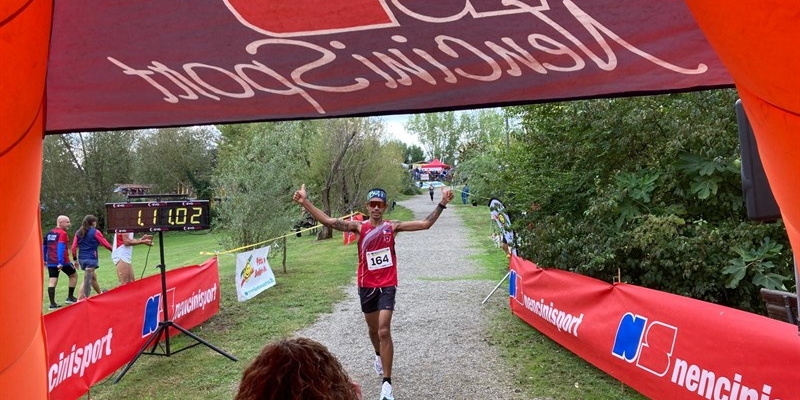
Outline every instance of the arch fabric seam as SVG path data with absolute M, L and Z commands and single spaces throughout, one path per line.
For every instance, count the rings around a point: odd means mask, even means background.
M 42 113 L 44 100 L 43 97 L 41 102 L 40 100 L 40 105 L 37 112 L 21 135 L 5 149 L 0 152 L 0 157 L 4 157 L 7 153 L 16 147 L 26 136 L 30 131 L 33 126 L 41 113 Z
M 17 16 L 23 12 L 32 4 L 34 0 L 28 0 L 25 4 L 21 6 L 18 10 L 11 14 L 7 18 L 0 22 L 0 28 L 1 28 L 12 20 L 16 18 Z

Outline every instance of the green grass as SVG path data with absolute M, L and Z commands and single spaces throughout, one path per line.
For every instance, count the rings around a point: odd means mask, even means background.
M 626 399 L 645 399 L 645 397 L 590 364 L 539 332 L 510 312 L 508 305 L 507 280 L 485 305 L 488 317 L 488 339 L 490 344 L 498 348 L 507 365 L 511 367 L 516 386 L 526 394 L 528 398 L 547 398 L 559 400 Z M 472 232 L 472 246 L 479 252 L 472 257 L 483 267 L 489 279 L 499 282 L 508 271 L 508 260 L 503 251 L 495 247 L 490 235 L 498 226 L 490 218 L 488 207 L 465 206 L 460 204 L 453 207 Z M 500 297 L 504 300 L 498 301 L 493 297 Z
M 117 385 L 112 383 L 115 374 L 91 388 L 91 399 L 179 400 L 184 399 L 203 400 L 232 399 L 237 389 L 242 371 L 266 343 L 285 337 L 313 323 L 320 314 L 332 312 L 333 305 L 345 298 L 342 288 L 355 278 L 356 246 L 342 246 L 340 233 L 334 239 L 318 242 L 313 235 L 305 234 L 299 238 L 292 236 L 287 239 L 287 273 L 282 272 L 280 251 L 274 252 L 269 260 L 278 284 L 243 304 L 236 300 L 234 283 L 235 259 L 233 255 L 220 255 L 221 304 L 219 313 L 192 331 L 200 337 L 239 359 L 233 362 L 204 346 L 198 346 L 168 357 L 142 356 Z M 577 399 L 643 399 L 638 394 L 566 350 L 510 313 L 506 302 L 494 298 L 484 306 L 488 318 L 488 341 L 497 347 L 512 370 L 518 387 L 528 398 Z M 502 251 L 494 247 L 490 235 L 495 226 L 486 207 L 465 206 L 452 202 L 452 207 L 464 220 L 472 231 L 472 246 L 479 251 L 474 257 L 484 270 L 473 278 L 498 281 L 507 273 L 508 261 Z M 222 250 L 218 234 L 205 232 L 200 234 L 168 233 L 164 235 L 165 263 L 168 269 L 202 262 L 210 257 L 199 252 Z M 157 243 L 147 256 L 147 247 L 135 247 L 133 263 L 137 278 L 158 273 L 159 256 Z M 118 284 L 108 251 L 103 250 L 100 255 L 101 264 L 98 275 L 102 288 L 112 288 Z M 395 211 L 387 215 L 388 219 L 411 220 L 412 212 L 399 206 Z M 170 341 L 173 350 L 197 342 L 180 335 Z M 66 296 L 66 276 L 59 278 L 57 297 L 61 302 Z M 507 297 L 507 286 L 503 286 L 493 296 Z M 43 309 L 47 306 L 46 292 Z

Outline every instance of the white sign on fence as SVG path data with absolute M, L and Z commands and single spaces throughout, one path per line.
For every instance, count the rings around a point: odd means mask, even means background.
M 270 250 L 270 246 L 237 254 L 236 259 L 236 271 L 235 280 L 238 300 L 242 302 L 254 297 L 265 290 L 275 285 L 276 281 L 272 270 L 268 262 L 268 255 Z

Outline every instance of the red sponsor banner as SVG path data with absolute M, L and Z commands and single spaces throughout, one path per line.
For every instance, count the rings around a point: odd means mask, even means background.
M 108 376 L 132 360 L 163 319 L 161 275 L 154 275 L 117 288 L 45 315 L 44 319 L 48 357 L 47 378 L 51 400 L 75 399 L 86 393 L 89 387 Z M 202 323 L 218 312 L 220 298 L 218 264 L 216 258 L 212 258 L 202 264 L 166 271 L 168 315 L 170 319 L 183 328 L 190 329 Z M 180 332 L 176 329 L 170 329 L 169 334 L 173 336 Z
M 750 399 L 754 400 L 797 399 L 800 379 L 800 342 L 796 326 L 762 316 L 680 296 L 627 284 L 609 284 L 595 279 L 561 270 L 541 269 L 531 262 L 514 256 L 511 260 L 510 306 L 514 314 L 574 353 L 650 398 L 677 399 Z
M 327 117 L 422 111 L 695 89 L 733 85 L 731 78 L 704 37 L 683 0 L 643 0 L 630 2 L 615 0 L 526 2 L 489 0 L 361 0 L 343 1 L 303 0 L 294 2 L 162 0 L 113 1 L 73 0 L 56 2 L 47 78 L 47 128 L 49 132 Z
M 355 233 L 351 232 L 343 232 L 343 241 L 345 246 L 346 246 L 353 242 L 357 240 L 357 236 Z M 358 213 L 348 219 L 350 220 L 348 221 L 363 221 L 363 215 L 359 213 Z

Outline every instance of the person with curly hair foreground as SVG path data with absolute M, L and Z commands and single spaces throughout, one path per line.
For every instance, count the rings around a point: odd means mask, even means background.
M 323 345 L 311 339 L 305 338 L 292 338 L 268 344 L 245 370 L 235 400 L 303 400 L 307 399 L 324 400 L 362 400 L 361 387 L 352 381 L 337 358 Z

